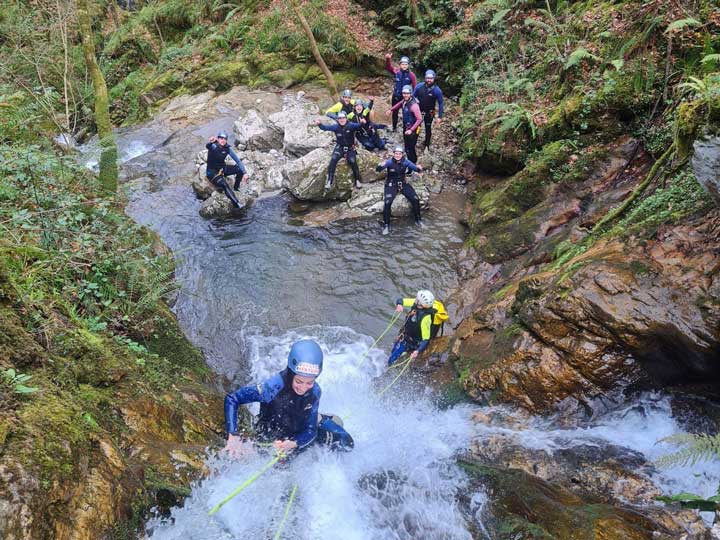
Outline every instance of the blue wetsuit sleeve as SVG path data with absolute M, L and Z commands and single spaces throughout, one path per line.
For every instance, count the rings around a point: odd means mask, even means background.
M 356 122 L 348 122 L 348 126 L 349 126 L 351 130 L 360 130 L 362 126 L 361 125 L 360 123 Z
M 413 93 L 413 97 L 417 99 L 418 93 L 421 88 L 424 87 L 424 83 L 419 83 L 414 89 Z
M 387 125 L 383 124 L 373 124 L 373 126 L 377 129 L 387 129 L 388 127 Z
M 422 340 L 419 344 L 417 350 L 418 354 L 422 353 L 427 347 L 429 343 L 430 340 Z
M 240 158 L 236 155 L 232 149 L 229 149 L 229 155 L 235 162 L 239 168 L 242 174 L 244 175 L 246 174 L 246 170 Z
M 209 150 L 211 150 L 214 144 L 215 143 L 207 143 L 206 145 L 206 149 Z
M 261 388 L 258 384 L 241 388 L 232 393 L 226 395 L 224 404 L 225 422 L 225 426 L 227 434 L 233 434 L 237 432 L 237 418 L 238 406 L 253 402 L 261 401 Z
M 390 160 L 386 160 L 384 163 L 377 165 L 375 169 L 377 171 L 375 172 L 380 172 L 384 169 L 388 167 L 390 164 Z
M 337 125 L 330 125 L 320 124 L 318 125 L 319 129 L 320 129 L 324 131 L 330 131 L 335 132 L 337 129 Z
M 281 375 L 277 374 L 261 384 L 253 385 L 242 387 L 234 392 L 226 395 L 224 406 L 226 432 L 233 435 L 237 430 L 237 412 L 240 405 L 255 402 L 267 403 L 273 400 L 284 386 L 283 380 Z
M 444 114 L 444 105 L 443 96 L 442 92 L 439 87 L 435 86 L 434 91 L 436 97 L 438 102 L 438 118 L 442 118 Z
M 405 161 L 405 166 L 415 172 L 421 172 L 421 169 L 415 164 L 406 158 Z
M 298 448 L 301 449 L 312 443 L 317 438 L 317 433 L 319 409 L 319 405 L 321 394 L 321 389 L 316 383 L 313 388 L 313 392 L 316 398 L 311 410 L 304 428 L 295 438 Z

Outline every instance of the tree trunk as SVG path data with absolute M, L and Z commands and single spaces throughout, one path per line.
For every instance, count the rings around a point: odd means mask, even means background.
M 318 46 L 311 29 L 298 4 L 297 0 L 291 0 L 291 6 L 303 29 L 309 41 L 313 55 L 318 65 L 326 78 L 329 88 L 336 100 L 339 100 L 339 96 L 336 84 L 332 73 L 327 66 L 320 53 Z
M 117 158 L 117 148 L 110 119 L 108 93 L 105 79 L 97 64 L 94 41 L 88 6 L 88 0 L 76 0 L 78 21 L 85 61 L 93 83 L 95 107 L 95 120 L 101 147 L 101 154 L 99 168 L 99 179 L 101 187 L 111 196 L 116 193 L 118 177 Z

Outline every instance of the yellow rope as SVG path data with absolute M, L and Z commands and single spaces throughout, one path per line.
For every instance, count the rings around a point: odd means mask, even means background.
M 279 527 L 275 535 L 273 540 L 279 540 L 283 531 L 287 519 L 289 514 L 290 508 L 293 502 L 297 489 L 297 484 L 294 484 L 290 497 L 285 509 L 284 514 Z

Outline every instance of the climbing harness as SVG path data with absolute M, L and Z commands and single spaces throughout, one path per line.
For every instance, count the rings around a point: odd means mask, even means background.
M 297 490 L 297 484 L 295 484 L 292 490 L 282 518 L 278 530 L 272 540 L 278 540 L 280 539 L 286 523 L 289 513 L 292 504 Z

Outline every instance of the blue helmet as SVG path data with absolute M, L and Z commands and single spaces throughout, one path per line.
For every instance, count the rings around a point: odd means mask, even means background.
M 288 356 L 288 369 L 296 375 L 307 377 L 316 377 L 320 375 L 323 365 L 323 353 L 320 347 L 314 340 L 304 339 L 294 343 Z
M 426 80 L 428 78 L 434 79 L 436 75 L 435 71 L 431 69 L 430 69 L 425 72 L 425 76 Z
M 226 132 L 222 131 L 221 131 L 217 134 L 217 138 L 222 138 L 227 139 L 228 137 Z
M 410 85 L 404 85 L 402 88 L 402 92 L 403 94 L 407 93 L 412 94 L 413 92 L 412 86 Z
M 344 89 L 342 93 L 342 97 L 352 97 L 352 94 L 351 90 L 347 89 Z
M 337 115 L 337 119 L 345 118 L 346 120 L 347 116 L 347 113 L 344 111 L 339 111 Z
M 406 63 L 410 64 L 410 60 L 409 57 L 405 56 L 402 56 L 400 59 L 400 63 Z

